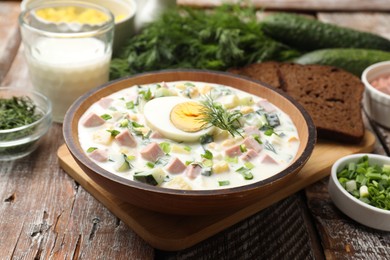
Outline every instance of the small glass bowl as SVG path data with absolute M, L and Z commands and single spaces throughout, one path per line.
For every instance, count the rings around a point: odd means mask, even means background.
M 38 147 L 42 136 L 46 134 L 50 127 L 52 122 L 51 114 L 52 108 L 50 100 L 43 95 L 33 90 L 28 90 L 20 88 L 8 87 L 0 87 L 0 99 L 7 99 L 15 97 L 29 97 L 36 106 L 36 110 L 42 114 L 41 118 L 33 123 L 12 129 L 0 130 L 0 161 L 14 160 L 28 155 Z

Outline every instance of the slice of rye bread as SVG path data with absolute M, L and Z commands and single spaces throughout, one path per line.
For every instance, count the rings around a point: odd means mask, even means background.
M 249 65 L 240 69 L 231 69 L 230 72 L 250 77 L 281 89 L 300 103 L 307 111 L 311 116 L 317 129 L 317 137 L 347 143 L 358 143 L 363 139 L 365 130 L 361 110 L 361 101 L 364 90 L 364 86 L 360 79 L 352 74 L 341 69 L 335 67 L 319 65 L 302 65 L 290 63 L 264 62 Z

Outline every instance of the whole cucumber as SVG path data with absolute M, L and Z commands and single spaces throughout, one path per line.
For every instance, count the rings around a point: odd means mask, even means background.
M 381 50 L 362 49 L 340 48 L 335 48 L 333 49 L 325 49 L 309 52 L 295 59 L 294 62 L 305 65 L 306 64 L 313 64 L 328 65 L 338 67 L 350 72 L 360 77 L 365 68 L 375 63 L 383 61 L 390 60 L 390 52 L 380 51 Z
M 308 18 L 301 15 L 285 13 L 276 13 L 263 18 L 262 25 L 263 30 L 267 35 L 276 40 L 301 50 L 307 51 L 328 48 L 351 48 L 374 49 L 390 51 L 390 41 L 378 35 L 325 23 L 317 20 Z

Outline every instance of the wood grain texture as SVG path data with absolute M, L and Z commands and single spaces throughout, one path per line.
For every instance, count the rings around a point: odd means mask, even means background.
M 40 147 L 29 157 L 15 161 L 2 163 L 0 169 L 0 229 L 3 233 L 0 237 L 0 245 L 1 259 L 105 259 L 122 258 L 129 257 L 134 259 L 145 257 L 151 258 L 154 250 L 150 247 L 122 222 L 114 216 L 103 206 L 58 167 L 58 162 L 55 151 L 63 142 L 61 133 L 62 129 L 61 125 L 55 124 L 50 130 Z
M 0 229 L 2 233 L 0 237 L 0 259 L 146 259 L 153 259 L 154 250 L 140 238 L 126 225 L 113 215 L 101 204 L 59 168 L 56 153 L 59 146 L 63 144 L 62 125 L 54 123 L 39 148 L 30 156 L 14 161 L 0 162 Z M 11 22 L 12 10 L 17 10 L 20 3 L 2 2 L 0 4 L 0 62 L 2 57 L 6 63 L 2 63 L 1 69 L 6 68 L 2 65 L 7 63 L 7 69 L 1 70 L 0 85 L 25 88 L 32 88 L 28 75 L 28 71 L 21 48 L 19 49 L 20 42 L 1 36 L 12 37 L 13 26 L 5 27 L 6 18 L 15 26 L 16 21 Z M 13 56 L 6 47 L 8 43 L 13 46 L 12 50 Z
M 303 10 L 307 11 L 311 10 L 320 11 L 338 11 L 342 10 L 349 11 L 390 11 L 390 2 L 386 0 L 369 0 L 371 1 L 359 0 L 355 1 L 351 0 L 251 0 L 250 3 L 259 8 L 265 8 L 269 10 Z M 236 3 L 240 1 L 234 0 L 177 0 L 177 3 L 181 5 L 185 5 L 197 7 L 213 7 L 218 6 L 224 3 Z
M 186 250 L 175 252 L 161 252 L 152 248 L 73 180 L 60 169 L 55 154 L 58 148 L 63 142 L 60 125 L 54 125 L 46 137 L 41 147 L 32 155 L 14 162 L 0 162 L 0 229 L 2 233 L 0 237 L 0 259 L 186 259 L 282 259 L 322 259 L 324 251 L 328 259 L 389 259 L 389 238 L 387 234 L 366 228 L 350 220 L 333 206 L 327 194 L 327 178 L 306 189 L 307 193 L 294 195 L 245 220 Z M 15 19 L 15 12 L 19 7 L 20 1 L 0 1 L 0 85 L 25 87 L 31 86 L 22 54 L 18 47 L 18 36 L 14 37 L 16 25 L 10 21 Z M 357 23 L 371 31 L 382 31 L 381 35 L 388 35 L 388 22 L 382 22 L 388 13 L 355 13 L 353 22 L 348 22 L 347 13 L 320 13 L 318 17 L 324 20 L 328 17 L 353 28 Z M 390 145 L 389 130 L 372 123 L 372 127 L 379 136 L 374 153 L 388 154 Z M 268 228 L 283 224 L 288 219 L 295 228 L 298 222 L 301 228 L 287 237 L 284 232 L 270 233 Z M 387 9 L 390 1 L 382 0 L 383 6 L 377 6 L 380 1 L 366 1 L 372 8 Z M 315 239 L 316 235 L 306 230 L 312 226 L 312 217 L 315 221 L 314 229 L 321 240 L 321 244 Z M 347 11 L 358 7 L 361 1 L 348 1 Z M 309 236 L 309 246 L 300 243 Z M 290 215 L 283 215 L 284 211 L 292 210 Z M 193 2 L 203 3 L 207 0 L 193 0 Z M 280 1 L 270 1 L 280 5 Z M 334 5 L 334 1 L 325 1 Z M 309 213 L 305 213 L 309 204 Z M 207 1 L 209 5 L 215 2 Z M 17 56 L 12 60 L 17 50 Z M 365 124 L 370 127 L 370 121 Z M 307 197 L 308 204 L 304 203 Z M 11 23 L 10 27 L 4 26 Z
M 320 181 L 306 188 L 305 191 L 309 209 L 315 220 L 316 226 L 321 239 L 325 255 L 327 259 L 390 259 L 390 233 L 376 230 L 366 227 L 352 220 L 335 207 L 330 198 L 328 192 L 328 178 L 325 178 Z M 344 13 L 319 13 L 318 18 L 323 21 L 335 23 L 344 26 L 380 34 L 385 37 L 390 36 L 389 19 L 389 14 L 365 13 L 358 13 L 354 14 Z M 367 128 L 376 133 L 377 137 L 374 153 L 381 154 L 390 155 L 389 146 L 390 148 L 390 130 L 379 126 L 362 114 Z
M 390 40 L 390 31 L 389 27 L 390 21 L 390 13 L 371 13 L 367 12 L 361 13 L 351 13 L 339 12 L 337 13 L 318 13 L 317 18 L 321 21 L 328 23 L 338 24 L 337 25 L 377 34 L 382 36 Z M 388 1 L 388 2 L 390 6 L 390 1 Z
M 19 30 L 17 19 L 20 11 L 20 3 L 16 2 L 5 2 L 1 4 L 0 13 L 0 83 L 7 73 L 12 63 L 13 59 L 16 54 L 21 40 Z
M 232 212 L 217 215 L 199 216 L 174 216 L 142 209 L 129 204 L 106 191 L 86 175 L 76 163 L 65 146 L 60 147 L 58 151 L 58 155 L 61 167 L 87 190 L 140 235 L 144 239 L 154 247 L 165 250 L 181 250 L 189 247 L 256 213 L 285 198 L 328 175 L 331 166 L 335 160 L 342 156 L 354 153 L 371 151 L 375 142 L 374 136 L 367 130 L 365 138 L 360 145 L 341 145 L 327 141 L 322 141 L 317 144 L 311 157 L 305 166 L 296 176 L 292 177 L 287 185 L 247 207 Z
M 242 221 L 222 232 L 190 248 L 176 252 L 171 252 L 156 250 L 156 259 L 265 259 L 269 260 L 292 259 L 313 259 L 320 260 L 324 258 L 322 249 L 317 248 L 318 242 L 315 237 L 310 232 L 311 222 L 310 218 L 305 211 L 306 205 L 304 194 L 299 192 L 265 209 L 257 214 Z M 222 243 L 225 246 L 220 250 L 216 250 Z
M 357 223 L 345 215 L 339 210 L 334 205 L 331 201 L 327 189 L 328 179 L 326 178 L 321 181 L 306 189 L 306 195 L 309 199 L 308 204 L 312 214 L 316 220 L 317 226 L 321 239 L 324 248 L 324 252 L 327 259 L 338 259 L 342 258 L 357 259 L 390 259 L 390 233 L 376 230 L 366 227 Z

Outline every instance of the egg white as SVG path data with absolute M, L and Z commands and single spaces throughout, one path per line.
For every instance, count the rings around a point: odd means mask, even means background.
M 168 97 L 162 97 L 151 100 L 146 103 L 144 107 L 144 115 L 146 123 L 150 128 L 161 133 L 165 137 L 172 140 L 180 142 L 192 142 L 199 141 L 200 137 L 205 134 L 210 134 L 214 130 L 213 126 L 196 132 L 186 132 L 179 129 L 174 126 L 170 119 L 170 114 L 173 108 L 178 104 L 185 102 L 193 101 L 193 100 L 181 97 L 175 96 L 170 96 Z

